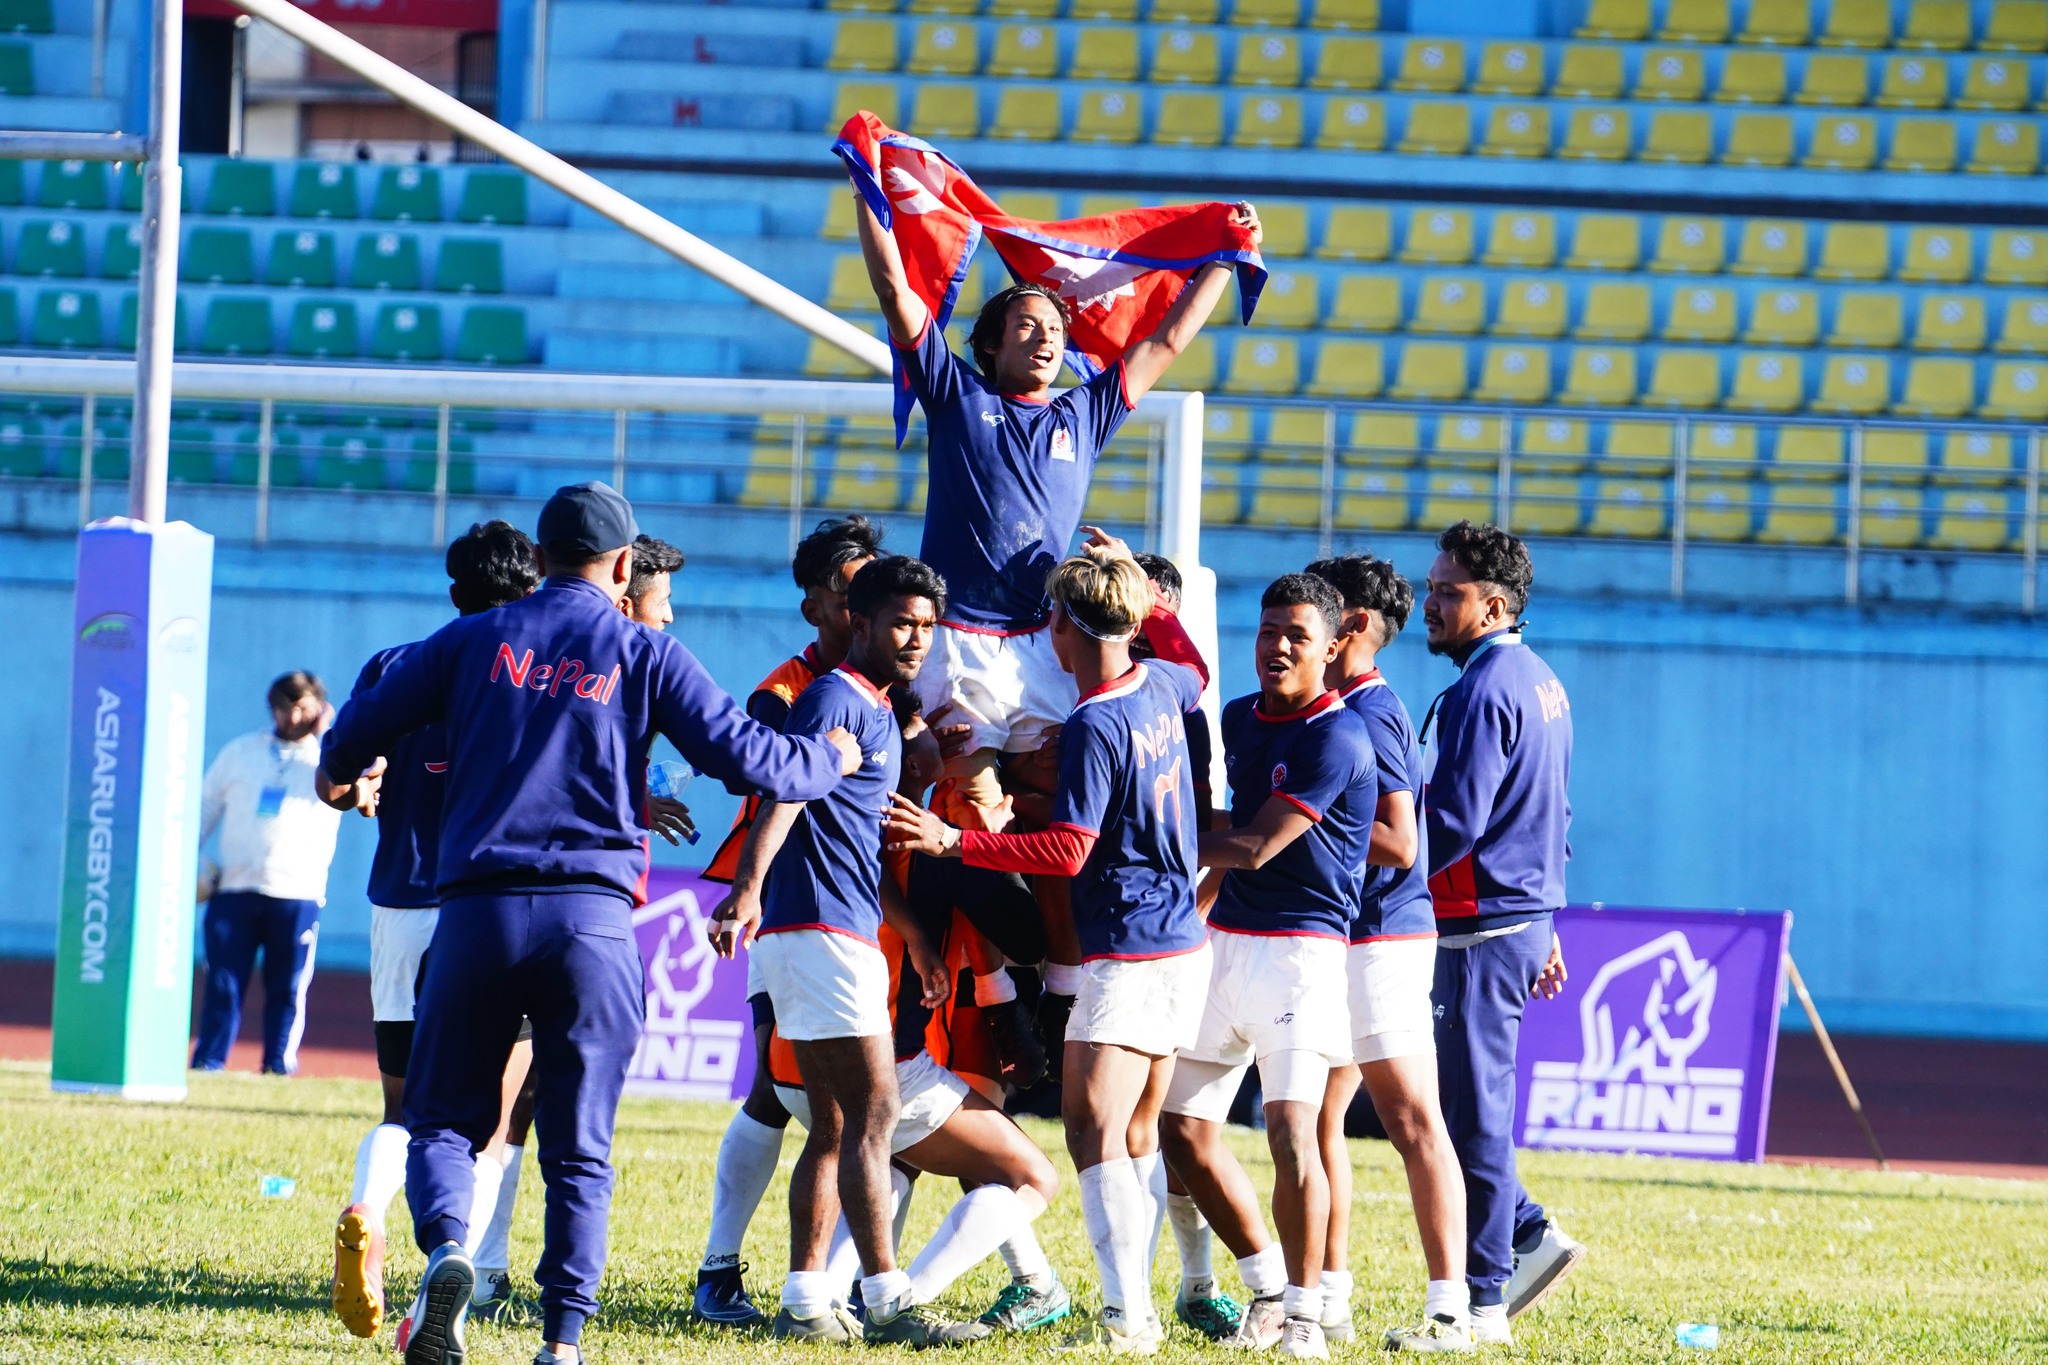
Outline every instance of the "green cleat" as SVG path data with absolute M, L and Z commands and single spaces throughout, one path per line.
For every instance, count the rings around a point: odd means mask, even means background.
M 990 1335 L 992 1329 L 977 1320 L 964 1322 L 948 1319 L 929 1304 L 914 1304 L 885 1319 L 869 1316 L 861 1338 L 869 1345 L 905 1345 L 920 1349 L 963 1345 Z
M 993 1305 L 979 1317 L 978 1322 L 997 1333 L 1022 1333 L 1045 1327 L 1068 1317 L 1072 1311 L 1071 1296 L 1055 1275 L 1044 1289 L 1024 1281 L 1014 1281 L 1003 1290 Z
M 1180 1322 L 1213 1341 L 1220 1341 L 1232 1336 L 1238 1331 L 1243 1317 L 1243 1310 L 1233 1299 L 1219 1292 L 1203 1298 L 1189 1299 L 1184 1295 L 1177 1297 L 1174 1312 Z

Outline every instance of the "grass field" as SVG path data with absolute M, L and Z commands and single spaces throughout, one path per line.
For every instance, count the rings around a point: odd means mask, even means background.
M 389 1330 L 378 1347 L 349 1337 L 327 1311 L 330 1229 L 347 1191 L 353 1148 L 376 1113 L 369 1083 L 198 1076 L 186 1104 L 150 1106 L 51 1095 L 41 1068 L 5 1063 L 0 1079 L 0 1362 L 365 1362 L 389 1360 Z M 1520 1325 L 1516 1356 L 1556 1361 L 1641 1361 L 1691 1355 L 1672 1342 L 1679 1321 L 1718 1322 L 1722 1359 L 1783 1361 L 2048 1360 L 2048 1184 L 1546 1153 L 1523 1158 L 1525 1179 L 1593 1253 L 1571 1285 Z M 604 1308 L 585 1341 L 599 1363 L 808 1358 L 814 1351 L 710 1335 L 684 1318 L 709 1202 L 723 1107 L 628 1100 L 615 1149 L 620 1173 Z M 1352 1256 L 1361 1328 L 1390 1323 L 1419 1309 L 1420 1265 L 1399 1168 L 1386 1144 L 1359 1142 Z M 1083 1302 L 1092 1304 L 1094 1279 L 1071 1181 L 1039 1226 L 1042 1241 Z M 779 1180 L 747 1246 L 756 1294 L 771 1299 L 786 1255 Z M 538 1345 L 533 1322 L 472 1328 L 472 1360 L 524 1364 Z M 537 1251 L 540 1193 L 530 1161 L 514 1241 L 516 1262 L 529 1268 Z M 907 1240 L 921 1241 L 950 1200 L 929 1180 L 917 1195 Z M 994 1261 L 956 1287 L 955 1309 L 976 1312 L 999 1285 Z M 393 1289 L 408 1293 L 421 1261 L 405 1235 L 394 1236 Z M 1044 1355 L 1049 1340 L 1012 1340 L 971 1349 L 981 1359 Z M 264 1173 L 295 1177 L 296 1197 L 265 1201 L 257 1193 Z M 1216 1353 L 1175 1328 L 1167 1354 L 1183 1361 Z M 1257 1134 L 1240 1134 L 1239 1150 L 1258 1181 L 1267 1174 Z M 1159 1268 L 1162 1303 L 1179 1273 L 1168 1237 Z M 1032 1131 L 1067 1171 L 1055 1128 L 1036 1124 Z M 1362 1344 L 1337 1353 L 1377 1356 Z

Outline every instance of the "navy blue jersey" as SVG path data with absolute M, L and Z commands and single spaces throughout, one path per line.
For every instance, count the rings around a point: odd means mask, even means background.
M 944 578 L 948 589 L 948 620 L 973 628 L 997 632 L 1027 631 L 1043 625 L 1048 616 L 1043 587 L 1079 526 L 1095 460 L 1131 410 L 1124 391 L 1122 363 L 1045 403 L 999 394 L 990 382 L 950 353 L 942 330 L 929 323 L 914 346 L 897 348 L 904 375 L 925 412 L 929 439 L 929 493 L 920 557 Z
M 881 920 L 880 894 L 882 826 L 900 777 L 902 738 L 886 693 L 844 666 L 819 678 L 799 695 L 783 728 L 788 735 L 818 735 L 838 726 L 854 734 L 865 758 L 861 767 L 825 796 L 809 801 L 768 870 L 763 890 L 760 934 L 819 928 L 875 943 Z
M 435 888 L 438 845 L 448 767 L 446 734 L 440 725 L 431 725 L 400 738 L 388 754 L 377 805 L 378 838 L 366 891 L 372 905 L 398 909 L 434 908 L 440 903 Z M 408 646 L 380 650 L 363 668 L 351 693 L 352 698 L 369 690 Z
M 1408 868 L 1365 865 L 1358 913 L 1352 924 L 1351 941 L 1356 943 L 1395 938 L 1435 936 L 1435 922 L 1427 881 L 1427 828 L 1422 809 L 1422 758 L 1409 714 L 1398 696 L 1375 669 L 1342 692 L 1346 705 L 1366 723 L 1377 763 L 1380 794 L 1406 789 L 1413 797 L 1418 841 L 1415 862 Z
M 1270 716 L 1261 709 L 1259 693 L 1232 700 L 1222 711 L 1222 729 L 1232 828 L 1247 827 L 1276 795 L 1310 817 L 1311 826 L 1258 869 L 1239 868 L 1226 871 L 1209 919 L 1212 927 L 1237 933 L 1349 938 L 1378 795 L 1377 768 L 1368 730 L 1334 692 L 1326 692 L 1304 709 L 1284 716 Z
M 595 891 L 631 899 L 646 866 L 645 771 L 655 733 L 666 736 L 692 767 L 739 793 L 796 801 L 822 796 L 839 782 L 839 751 L 819 738 L 783 736 L 749 718 L 677 639 L 628 620 L 603 590 L 580 578 L 551 578 L 526 599 L 455 621 L 400 654 L 374 685 L 345 704 L 324 741 L 326 772 L 346 781 L 412 731 L 445 723 L 450 765 L 435 886 L 442 901 L 462 895 Z
M 1192 876 L 1197 863 L 1192 767 L 1187 751 L 1185 713 L 1198 704 L 1203 684 L 1184 666 L 1153 660 L 1136 665 L 1132 673 L 1084 695 L 1067 720 L 1060 739 L 1060 771 L 1051 814 L 1052 826 L 1095 837 L 1095 846 L 1071 886 L 1072 913 L 1084 960 L 1157 958 L 1193 951 L 1206 942 L 1206 932 L 1195 906 Z

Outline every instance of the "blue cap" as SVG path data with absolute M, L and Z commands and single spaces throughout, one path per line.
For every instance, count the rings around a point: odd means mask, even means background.
M 630 505 L 624 496 L 603 482 L 593 481 L 559 488 L 543 507 L 539 517 L 536 539 L 544 550 L 553 545 L 572 546 L 591 556 L 631 546 L 639 531 Z

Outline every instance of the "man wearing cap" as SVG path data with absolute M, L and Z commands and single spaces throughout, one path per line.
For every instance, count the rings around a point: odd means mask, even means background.
M 411 1137 L 406 1180 L 420 1247 L 429 1256 L 406 1365 L 462 1365 L 463 1324 L 476 1272 L 462 1248 L 473 1190 L 473 1157 L 498 1124 L 502 1068 L 524 1015 L 533 1021 L 539 1161 L 547 1187 L 546 1239 L 538 1269 L 545 1343 L 535 1365 L 574 1363 L 603 1266 L 612 1182 L 609 1154 L 618 1101 L 643 1018 L 642 970 L 631 928 L 631 899 L 644 859 L 645 762 L 655 733 L 665 735 L 694 767 L 738 791 L 793 803 L 825 795 L 863 756 L 845 731 L 787 738 L 751 720 L 677 640 L 632 622 L 616 608 L 631 581 L 636 524 L 625 498 L 601 482 L 560 488 L 543 509 L 538 527 L 544 582 L 530 597 L 478 616 L 460 618 L 405 653 L 373 686 L 350 700 L 326 737 L 323 768 L 329 782 L 353 782 L 401 736 L 430 723 L 445 725 L 450 763 L 437 880 L 442 915 L 435 933 L 460 949 L 427 955 L 403 1110 Z

